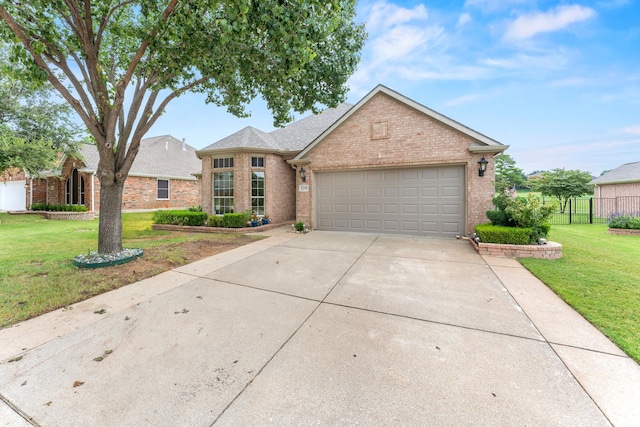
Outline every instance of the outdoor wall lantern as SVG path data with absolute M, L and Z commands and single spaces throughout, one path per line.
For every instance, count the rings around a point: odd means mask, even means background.
M 487 167 L 488 162 L 489 163 L 485 158 L 483 155 L 480 161 L 478 161 L 479 167 L 479 176 L 482 177 L 483 177 Z
M 302 181 L 305 182 L 306 182 L 306 172 L 304 168 L 302 166 L 299 171 L 300 176 Z

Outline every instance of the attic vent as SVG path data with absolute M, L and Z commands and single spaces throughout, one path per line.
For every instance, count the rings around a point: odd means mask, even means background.
M 371 140 L 384 139 L 389 138 L 389 134 L 388 121 L 379 121 L 371 123 L 371 134 L 370 136 Z

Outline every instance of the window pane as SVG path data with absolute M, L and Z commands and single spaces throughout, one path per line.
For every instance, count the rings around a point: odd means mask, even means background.
M 160 199 L 169 199 L 169 181 L 167 180 L 161 180 L 160 178 L 157 182 L 157 198 Z
M 213 174 L 213 209 L 215 214 L 233 213 L 234 199 L 233 176 L 233 172 L 218 172 Z
M 212 164 L 213 168 L 233 168 L 234 163 L 233 161 L 233 157 L 229 157 L 231 158 L 214 158 Z
M 259 215 L 265 215 L 265 176 L 264 172 L 252 171 L 251 180 L 252 209 L 252 211 Z

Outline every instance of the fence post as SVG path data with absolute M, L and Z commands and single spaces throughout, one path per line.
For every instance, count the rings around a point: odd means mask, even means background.
M 593 224 L 593 198 L 590 198 L 589 201 L 589 223 L 592 224 Z
M 570 197 L 569 200 L 569 224 L 572 224 L 572 205 Z

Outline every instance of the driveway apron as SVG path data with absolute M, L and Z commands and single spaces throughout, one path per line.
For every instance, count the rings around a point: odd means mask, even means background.
M 117 306 L 107 294 L 85 303 L 92 309 L 103 304 L 108 312 L 89 322 L 79 303 L 78 323 L 57 335 L 55 321 L 37 323 L 38 318 L 0 331 L 0 343 L 9 345 L 23 330 L 44 329 L 42 337 L 3 354 L 0 364 L 0 425 L 101 426 L 350 425 L 514 425 L 611 426 L 611 418 L 584 388 L 589 376 L 580 382 L 561 357 L 586 360 L 575 348 L 550 341 L 523 309 L 526 288 L 513 295 L 499 278 L 499 268 L 489 265 L 466 241 L 318 231 L 303 235 L 284 233 L 173 271 L 175 285 L 158 285 L 159 293 Z M 613 350 L 607 357 L 622 361 L 624 355 Z M 624 365 L 632 375 L 640 375 L 633 365 Z M 588 363 L 597 367 L 601 359 L 595 358 Z

